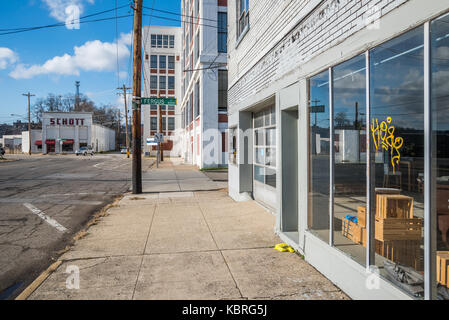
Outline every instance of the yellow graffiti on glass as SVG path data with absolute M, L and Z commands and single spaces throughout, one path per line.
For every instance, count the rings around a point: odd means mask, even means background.
M 396 165 L 400 165 L 399 164 L 401 156 L 399 149 L 402 147 L 404 142 L 402 137 L 394 137 L 395 127 L 392 125 L 390 125 L 392 120 L 391 117 L 387 117 L 387 121 L 382 121 L 379 127 L 379 123 L 378 119 L 373 119 L 371 126 L 372 135 L 376 151 L 379 151 L 380 146 L 387 151 L 390 151 L 391 165 L 392 163 L 393 173 L 395 172 Z

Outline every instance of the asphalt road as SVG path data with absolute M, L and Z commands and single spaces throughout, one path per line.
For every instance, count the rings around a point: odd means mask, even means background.
M 120 154 L 81 156 L 34 156 L 14 155 L 7 158 L 18 160 L 10 162 L 0 161 L 0 299 L 12 299 L 24 289 L 44 270 L 50 265 L 57 256 L 57 252 L 65 247 L 76 233 L 87 223 L 93 214 L 112 201 L 117 196 L 129 190 L 131 183 L 131 160 Z M 143 161 L 143 170 L 151 164 Z

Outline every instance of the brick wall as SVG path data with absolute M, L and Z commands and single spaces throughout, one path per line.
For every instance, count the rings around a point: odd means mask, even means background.
M 236 48 L 236 21 L 235 0 L 231 0 L 229 4 L 229 58 L 228 62 L 229 70 L 229 87 L 228 97 L 230 114 L 234 112 L 235 105 L 249 96 L 254 94 L 291 71 L 327 49 L 341 42 L 355 33 L 409 0 L 326 0 L 311 9 L 312 0 L 270 0 L 254 2 L 250 2 L 250 29 Z M 304 17 L 293 29 L 289 27 L 296 17 Z M 280 32 L 283 36 L 276 44 L 272 41 Z M 266 48 L 270 49 L 261 59 L 257 57 Z

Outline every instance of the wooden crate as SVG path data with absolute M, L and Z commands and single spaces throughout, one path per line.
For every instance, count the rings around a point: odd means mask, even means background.
M 403 240 L 421 240 L 422 236 L 422 229 L 423 223 L 421 218 L 410 219 L 388 218 L 381 219 L 376 217 L 375 222 L 375 239 L 380 241 Z
M 385 241 L 375 240 L 376 253 L 384 257 L 393 262 L 399 263 L 403 265 L 411 267 L 418 271 L 422 271 L 423 269 L 422 259 L 420 257 L 420 249 L 421 241 L 413 240 L 403 240 Z
M 437 251 L 437 281 L 441 284 L 449 288 L 449 251 Z
M 388 218 L 396 218 L 409 219 L 413 218 L 413 199 L 414 198 L 402 195 L 381 194 L 377 194 L 376 199 L 376 217 L 381 219 Z
M 344 218 L 343 220 L 342 218 L 342 235 L 356 243 L 360 243 L 360 242 L 362 235 L 362 228 L 358 225 L 355 223 Z
M 362 227 L 362 237 L 360 243 L 364 246 L 362 247 L 366 247 L 367 239 L 367 231 L 365 227 Z
M 366 207 L 364 206 L 359 206 L 358 209 L 358 225 L 364 228 L 366 228 Z

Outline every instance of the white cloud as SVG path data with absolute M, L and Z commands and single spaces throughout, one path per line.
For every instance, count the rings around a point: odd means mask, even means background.
M 42 0 L 47 6 L 50 11 L 50 16 L 54 17 L 57 20 L 61 22 L 65 22 L 67 17 L 66 10 L 66 8 L 72 5 L 78 6 L 80 10 L 80 12 L 83 12 L 84 7 L 84 3 L 94 4 L 94 0 Z
M 9 66 L 8 65 L 14 64 L 18 59 L 17 55 L 11 49 L 3 47 L 0 47 L 0 70 L 5 69 Z
M 15 79 L 29 79 L 39 75 L 51 74 L 54 75 L 79 75 L 81 71 L 94 71 L 98 72 L 111 71 L 115 71 L 117 64 L 117 42 L 102 42 L 98 40 L 85 42 L 82 46 L 74 46 L 74 55 L 65 54 L 62 56 L 57 56 L 51 59 L 47 60 L 44 64 L 40 65 L 25 66 L 24 64 L 19 64 L 9 75 Z M 130 34 L 121 34 L 118 44 L 118 57 L 120 62 L 129 57 L 130 51 L 128 47 L 130 43 Z

